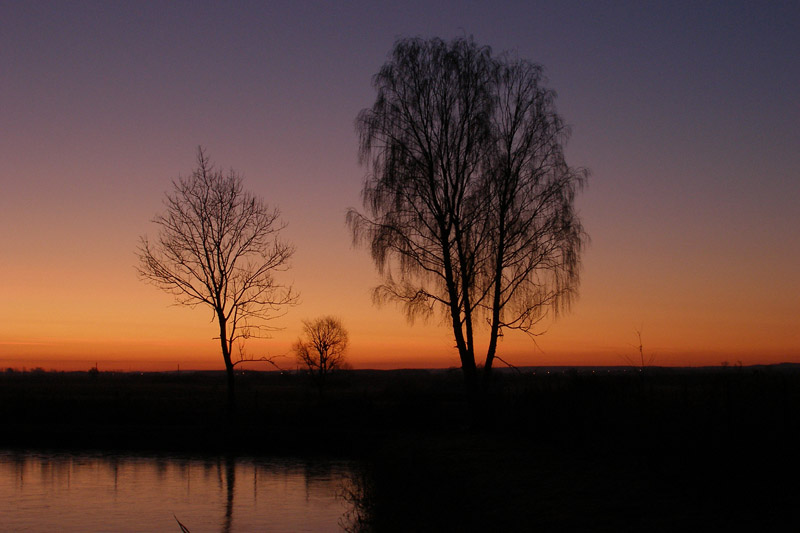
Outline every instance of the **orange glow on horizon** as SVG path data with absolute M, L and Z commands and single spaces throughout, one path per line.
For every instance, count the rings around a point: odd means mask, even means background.
M 532 3 L 500 3 L 490 9 L 478 2 L 450 15 L 432 5 L 370 10 L 349 7 L 294 9 L 287 3 L 282 17 L 223 7 L 199 11 L 176 26 L 169 3 L 155 3 L 132 25 L 124 2 L 110 9 L 87 9 L 64 3 L 10 2 L 0 39 L 3 72 L 0 195 L 0 366 L 21 368 L 155 370 L 223 368 L 210 310 L 176 306 L 172 297 L 137 279 L 135 250 L 140 236 L 156 231 L 152 223 L 172 180 L 192 171 L 196 146 L 202 144 L 218 167 L 240 172 L 246 189 L 280 210 L 287 226 L 280 235 L 297 248 L 290 269 L 275 276 L 299 290 L 301 303 L 275 320 L 272 338 L 249 343 L 252 356 L 281 356 L 281 364 L 294 367 L 289 351 L 304 319 L 335 314 L 350 333 L 349 361 L 355 368 L 459 367 L 447 321 L 410 326 L 395 306 L 375 307 L 370 291 L 379 281 L 367 250 L 354 247 L 344 218 L 348 208 L 360 208 L 363 178 L 371 170 L 359 164 L 354 118 L 377 97 L 370 83 L 398 37 L 422 34 L 450 39 L 467 31 L 480 43 L 544 64 L 560 112 L 573 131 L 564 153 L 570 165 L 591 170 L 588 185 L 575 202 L 591 242 L 584 252 L 579 297 L 569 313 L 543 323 L 536 341 L 509 331 L 500 344 L 499 356 L 517 366 L 624 365 L 635 354 L 636 330 L 641 329 L 644 351 L 660 366 L 800 363 L 800 209 L 800 141 L 793 87 L 798 67 L 785 61 L 794 26 L 782 24 L 784 8 L 691 10 L 692 29 L 679 24 L 689 11 L 685 7 L 631 10 L 591 4 L 581 7 L 531 9 Z M 566 30 L 581 37 L 576 46 L 558 46 Z M 748 74 L 733 84 L 724 74 L 744 66 Z M 238 31 L 199 32 L 211 23 Z M 268 53 L 278 42 L 287 53 Z M 209 71 L 209 58 L 225 75 Z

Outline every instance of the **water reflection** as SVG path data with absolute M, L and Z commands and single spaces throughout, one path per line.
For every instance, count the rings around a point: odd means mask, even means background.
M 235 473 L 236 469 L 234 460 L 230 457 L 226 457 L 225 462 L 226 486 L 226 506 L 225 519 L 222 530 L 223 533 L 230 533 L 233 513 L 233 506 L 235 486 Z
M 342 462 L 267 461 L 229 457 L 142 457 L 119 455 L 83 455 L 0 452 L 0 512 L 5 530 L 84 532 L 99 531 L 180 531 L 173 515 L 194 533 L 215 532 L 232 533 L 250 531 L 338 531 L 340 518 L 348 511 L 347 502 L 338 496 L 350 476 L 350 465 Z

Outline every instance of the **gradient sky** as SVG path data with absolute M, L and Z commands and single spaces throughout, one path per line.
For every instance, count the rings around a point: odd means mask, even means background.
M 397 38 L 473 35 L 477 42 L 544 64 L 560 113 L 573 128 L 567 161 L 592 170 L 589 186 L 577 202 L 592 243 L 585 254 L 580 297 L 570 314 L 545 325 L 535 344 L 524 336 L 506 335 L 499 355 L 517 365 L 625 364 L 641 328 L 644 347 L 658 365 L 800 362 L 800 4 L 794 2 L 471 2 L 24 2 L 0 1 L 0 365 L 22 367 L 136 369 L 222 368 L 210 311 L 172 306 L 172 298 L 137 279 L 135 250 L 140 234 L 156 234 L 151 223 L 173 178 L 191 173 L 197 145 L 203 144 L 217 166 L 239 170 L 247 188 L 281 210 L 289 225 L 284 236 L 297 246 L 292 269 L 282 279 L 295 282 L 303 301 L 275 323 L 286 329 L 250 346 L 252 355 L 284 355 L 300 331 L 300 320 L 326 314 L 339 315 L 351 333 L 351 362 L 358 368 L 458 366 L 451 333 L 439 323 L 410 325 L 395 307 L 373 307 L 369 289 L 379 281 L 367 252 L 353 247 L 343 218 L 347 207 L 359 207 L 365 169 L 358 166 L 354 118 L 375 99 L 371 81 Z

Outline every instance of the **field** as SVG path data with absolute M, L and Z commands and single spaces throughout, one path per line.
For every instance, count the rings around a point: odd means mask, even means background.
M 224 380 L 221 373 L 106 373 L 6 372 L 0 376 L 0 447 L 117 450 L 157 453 L 188 450 L 194 453 L 349 457 L 363 465 L 351 495 L 364 527 L 378 531 L 595 530 L 618 531 L 665 531 L 692 526 L 716 530 L 772 530 L 800 524 L 795 508 L 800 494 L 800 368 L 790 365 L 763 367 L 687 369 L 528 369 L 500 374 L 487 398 L 487 409 L 474 418 L 467 415 L 460 371 L 352 371 L 338 375 L 321 393 L 301 375 L 249 372 L 239 377 L 237 417 L 226 417 Z

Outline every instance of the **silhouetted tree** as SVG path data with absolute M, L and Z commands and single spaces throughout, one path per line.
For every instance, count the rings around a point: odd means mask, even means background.
M 631 357 L 627 355 L 623 355 L 632 368 L 637 369 L 643 377 L 646 368 L 652 364 L 656 354 L 651 353 L 646 356 L 643 349 L 642 332 L 642 327 L 635 329 L 638 341 L 638 345 L 632 345 L 637 351 L 639 357 Z
M 315 381 L 321 390 L 328 375 L 337 370 L 342 368 L 345 363 L 345 353 L 348 343 L 348 334 L 339 319 L 331 316 L 327 316 L 312 320 L 303 320 L 303 335 L 294 344 L 292 348 L 295 353 L 298 362 L 305 368 Z
M 291 287 L 277 283 L 272 274 L 286 269 L 294 248 L 279 239 L 279 232 L 286 226 L 280 220 L 280 213 L 243 189 L 241 177 L 234 170 L 224 173 L 214 169 L 203 149 L 198 148 L 197 167 L 189 177 L 181 177 L 174 181 L 172 193 L 166 193 L 166 212 L 152 219 L 159 227 L 158 238 L 152 243 L 146 236 L 142 237 L 138 250 L 139 264 L 137 269 L 141 278 L 174 295 L 179 303 L 190 306 L 205 305 L 211 308 L 219 328 L 219 338 L 227 375 L 229 409 L 233 410 L 235 402 L 233 343 L 262 335 L 271 328 L 264 323 L 280 315 L 283 307 L 296 302 L 297 297 Z
M 378 95 L 372 107 L 362 110 L 357 119 L 361 162 L 371 167 L 362 192 L 366 215 L 351 209 L 346 216 L 356 243 L 367 245 L 384 280 L 374 293 L 376 301 L 395 300 L 403 303 L 409 319 L 442 310 L 451 324 L 470 397 L 474 399 L 480 394 L 474 331 L 480 319 L 485 319 L 490 332 L 483 365 L 484 383 L 488 383 L 502 331 L 513 328 L 535 336 L 535 326 L 550 310 L 554 315 L 567 308 L 575 296 L 579 278 L 579 257 L 586 237 L 574 208 L 574 196 L 586 179 L 587 171 L 568 167 L 562 150 L 569 131 L 554 109 L 555 93 L 544 87 L 541 66 L 506 55 L 493 56 L 490 49 L 463 38 L 452 41 L 409 39 L 397 41 L 389 59 L 372 81 Z

